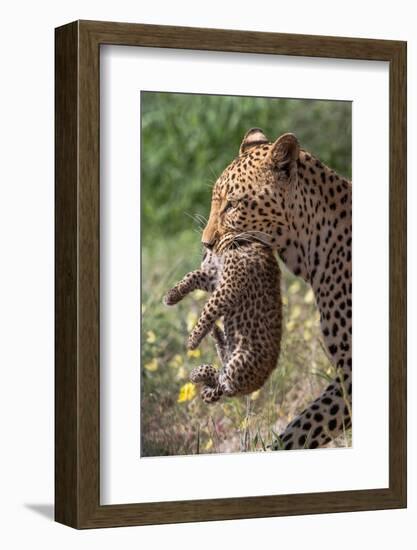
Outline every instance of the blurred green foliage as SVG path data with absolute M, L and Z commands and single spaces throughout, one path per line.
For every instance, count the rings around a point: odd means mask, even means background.
M 219 364 L 211 338 L 207 336 L 195 354 L 186 353 L 185 341 L 206 300 L 204 293 L 194 293 L 173 308 L 163 306 L 162 297 L 186 272 L 197 268 L 201 260 L 200 232 L 204 224 L 194 217 L 209 215 L 212 184 L 237 154 L 243 136 L 250 127 L 261 127 L 272 141 L 285 132 L 295 132 L 302 146 L 345 177 L 351 175 L 351 103 L 345 102 L 192 95 L 142 92 L 141 99 L 142 118 L 141 183 L 142 275 L 141 416 L 141 455 L 146 456 L 263 450 L 296 414 L 318 395 L 334 374 L 321 342 L 318 313 L 311 288 L 282 267 L 283 325 L 282 351 L 277 368 L 262 389 L 249 397 L 226 399 L 212 406 L 205 406 L 187 380 L 191 369 L 204 362 Z M 350 445 L 350 433 L 333 445 Z
M 342 175 L 351 178 L 351 102 L 337 101 L 280 99 L 141 92 L 142 125 L 142 143 L 141 166 L 143 240 L 147 242 L 168 234 L 176 234 L 190 228 L 190 221 L 186 214 L 201 214 L 208 217 L 210 205 L 211 187 L 223 170 L 236 157 L 242 138 L 250 127 L 261 127 L 271 142 L 285 132 L 292 132 L 297 136 L 302 147 L 308 150 Z

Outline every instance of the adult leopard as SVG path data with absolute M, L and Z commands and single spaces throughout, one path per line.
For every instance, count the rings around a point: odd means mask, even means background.
M 269 142 L 260 128 L 253 128 L 247 132 L 240 147 L 239 155 L 224 171 L 214 185 L 209 219 L 202 236 L 204 246 L 215 249 L 218 254 L 224 251 L 235 241 L 247 239 L 258 239 L 269 243 L 278 253 L 289 269 L 312 285 L 321 317 L 321 328 L 326 346 L 337 371 L 337 376 L 321 395 L 294 419 L 282 433 L 276 447 L 287 449 L 314 448 L 325 445 L 351 425 L 352 363 L 351 353 L 352 323 L 352 226 L 351 222 L 352 196 L 351 182 L 339 175 L 301 147 L 293 134 L 284 134 L 273 143 Z

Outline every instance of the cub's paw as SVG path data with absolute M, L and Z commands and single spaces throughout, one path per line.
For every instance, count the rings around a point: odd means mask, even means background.
M 214 388 L 218 385 L 218 380 L 219 374 L 218 370 L 209 364 L 204 364 L 193 369 L 190 374 L 190 380 L 194 383 L 203 383 L 207 386 Z
M 187 340 L 186 345 L 187 349 L 191 350 L 195 350 L 198 346 L 200 342 L 200 340 L 197 335 L 192 332 L 189 336 Z
M 172 289 L 167 292 L 163 298 L 163 301 L 164 305 L 169 306 L 175 305 L 180 300 L 180 296 L 178 292 L 174 289 Z
M 200 396 L 203 401 L 208 404 L 211 404 L 218 401 L 221 397 L 222 395 L 222 391 L 217 387 L 218 388 L 213 388 L 206 386 L 205 386 L 201 392 Z

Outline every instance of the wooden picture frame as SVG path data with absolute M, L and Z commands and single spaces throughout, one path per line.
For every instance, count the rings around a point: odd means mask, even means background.
M 269 33 L 86 21 L 77 21 L 56 29 L 56 308 L 55 433 L 56 441 L 55 474 L 56 488 L 55 521 L 77 528 L 91 528 L 321 513 L 399 508 L 406 507 L 406 42 Z M 100 46 L 105 44 L 315 57 L 388 61 L 389 65 L 390 150 L 389 183 L 390 216 L 389 263 L 390 290 L 389 305 L 389 488 L 318 493 L 116 505 L 100 505 L 99 490 L 100 401 L 99 308 L 99 68 Z

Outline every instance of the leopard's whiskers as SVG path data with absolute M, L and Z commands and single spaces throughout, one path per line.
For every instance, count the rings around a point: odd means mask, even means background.
M 202 214 L 198 213 L 195 214 L 196 219 L 200 220 L 201 223 L 204 223 L 205 226 L 208 222 L 207 218 L 205 218 Z
M 188 212 L 184 212 L 184 214 L 193 220 L 197 225 L 199 229 L 199 231 L 201 234 L 206 224 L 202 222 L 203 221 L 196 216 Z
M 268 234 L 261 231 L 250 230 L 243 232 L 234 236 L 234 239 L 238 239 L 241 240 L 246 238 L 246 242 L 257 241 L 268 246 L 271 246 L 271 238 Z

